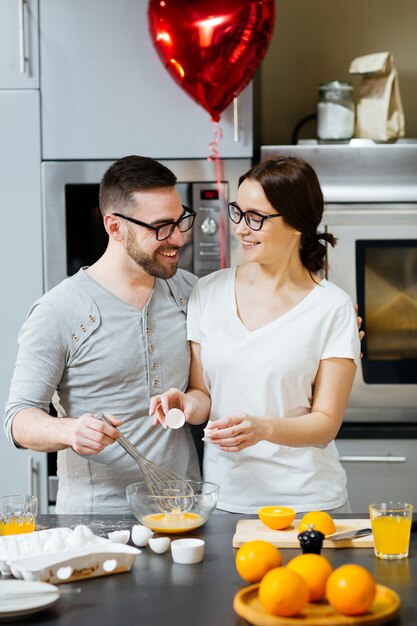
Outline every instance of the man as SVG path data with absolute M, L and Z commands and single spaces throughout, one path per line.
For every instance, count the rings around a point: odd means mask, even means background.
M 16 446 L 46 452 L 58 450 L 58 469 L 59 485 L 56 509 L 58 513 L 122 513 L 130 511 L 125 495 L 126 485 L 142 480 L 139 468 L 120 446 L 112 445 L 118 437 L 117 427 L 149 459 L 190 479 L 200 479 L 197 456 L 189 428 L 162 431 L 154 428 L 148 410 L 150 397 L 172 386 L 186 391 L 190 364 L 190 354 L 186 336 L 186 305 L 196 277 L 178 268 L 179 249 L 184 243 L 184 233 L 192 227 L 195 214 L 183 206 L 175 187 L 176 177 L 168 168 L 148 157 L 129 156 L 116 161 L 105 173 L 100 186 L 100 209 L 109 239 L 106 251 L 96 263 L 62 282 L 33 305 L 19 335 L 19 352 L 6 408 L 5 429 L 8 437 Z M 48 414 L 49 407 L 56 391 L 64 414 L 56 418 Z M 109 416 L 113 427 L 95 418 L 101 412 Z

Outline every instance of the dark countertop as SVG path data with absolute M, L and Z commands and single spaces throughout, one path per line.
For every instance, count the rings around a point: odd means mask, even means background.
M 186 535 L 204 538 L 207 543 L 204 562 L 194 565 L 180 565 L 173 563 L 170 552 L 160 555 L 153 553 L 149 547 L 141 550 L 130 573 L 118 574 L 71 583 L 82 588 L 81 595 L 61 598 L 49 608 L 39 613 L 13 620 L 13 624 L 45 626 L 121 626 L 246 626 L 247 622 L 236 615 L 232 607 L 234 594 L 245 585 L 236 572 L 234 562 L 236 550 L 232 549 L 232 539 L 237 522 L 245 515 L 213 514 L 204 526 Z M 365 566 L 374 574 L 378 583 L 391 587 L 400 595 L 402 604 L 399 616 L 391 622 L 392 626 L 409 626 L 417 623 L 417 532 L 411 535 L 410 557 L 401 561 L 387 562 L 375 558 L 372 549 L 324 549 L 322 553 L 336 567 L 348 562 L 353 562 Z M 86 524 L 97 534 L 106 537 L 109 531 L 131 528 L 137 522 L 131 516 L 62 516 L 48 515 L 37 518 L 39 525 L 50 527 L 65 526 L 74 527 L 78 524 Z M 301 551 L 294 549 L 282 549 L 283 563 L 287 562 Z

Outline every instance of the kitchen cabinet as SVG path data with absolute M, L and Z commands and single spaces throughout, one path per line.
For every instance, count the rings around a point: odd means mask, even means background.
M 368 511 L 368 506 L 371 502 L 390 501 L 404 501 L 417 505 L 417 488 L 416 484 L 417 468 L 416 440 L 411 439 L 378 440 L 370 439 L 337 439 L 336 443 L 341 459 L 342 464 L 347 473 L 349 498 L 353 513 L 366 514 Z
M 45 454 L 26 450 L 21 450 L 14 448 L 10 442 L 1 435 L 0 440 L 1 476 L 0 477 L 0 496 L 19 494 L 32 495 L 38 496 L 39 512 L 44 513 L 48 512 L 46 484 Z
M 30 306 L 43 293 L 42 274 L 40 166 L 39 90 L 0 90 L 0 160 L 1 164 L 0 201 L 2 220 L 2 244 L 0 248 L 0 289 L 2 296 L 0 335 L 0 404 L 2 411 L 6 401 L 17 352 L 17 339 L 19 330 Z M 1 429 L 0 442 L 1 471 L 0 476 L 0 494 L 27 493 L 32 490 L 34 494 L 41 496 L 46 485 L 46 454 L 15 450 L 11 443 L 5 439 Z
M 0 7 L 0 89 L 29 89 L 39 87 L 39 48 L 38 25 L 38 0 L 1 0 Z
M 43 160 L 78 159 L 114 159 L 130 154 L 141 154 L 157 158 L 206 158 L 209 154 L 209 143 L 213 141 L 214 126 L 208 113 L 185 93 L 166 72 L 153 47 L 147 25 L 147 0 L 88 0 L 40 0 L 40 39 L 43 151 Z M 221 115 L 222 139 L 220 143 L 220 156 L 224 158 L 252 157 L 252 88 L 250 84 L 239 96 L 239 141 L 234 141 L 233 104 Z

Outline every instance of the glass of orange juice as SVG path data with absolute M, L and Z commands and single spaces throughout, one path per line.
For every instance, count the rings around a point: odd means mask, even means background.
M 390 501 L 372 504 L 369 505 L 369 509 L 374 541 L 374 547 L 375 555 L 381 559 L 392 560 L 406 558 L 408 555 L 412 518 L 413 506 L 407 503 Z
M 0 497 L 0 536 L 33 532 L 35 528 L 35 522 L 37 511 L 38 500 L 37 496 L 19 495 L 8 496 Z

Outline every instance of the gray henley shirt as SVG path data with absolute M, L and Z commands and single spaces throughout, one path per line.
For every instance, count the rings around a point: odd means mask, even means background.
M 47 412 L 56 391 L 65 416 L 78 417 L 86 412 L 114 414 L 124 422 L 120 429 L 147 458 L 190 479 L 200 479 L 197 455 L 188 425 L 178 430 L 153 427 L 148 411 L 150 397 L 173 386 L 185 391 L 188 381 L 190 362 L 190 351 L 186 336 L 186 305 L 196 277 L 180 269 L 170 280 L 156 279 L 153 293 L 142 311 L 119 299 L 97 283 L 82 268 L 76 275 L 63 281 L 33 305 L 19 335 L 19 350 L 5 415 L 6 436 L 12 441 L 11 426 L 14 415 L 22 409 L 35 406 Z M 125 494 L 127 484 L 143 480 L 137 465 L 118 444 L 114 443 L 97 455 L 79 455 L 69 448 L 58 452 L 58 471 L 59 483 L 56 513 L 130 513 Z

